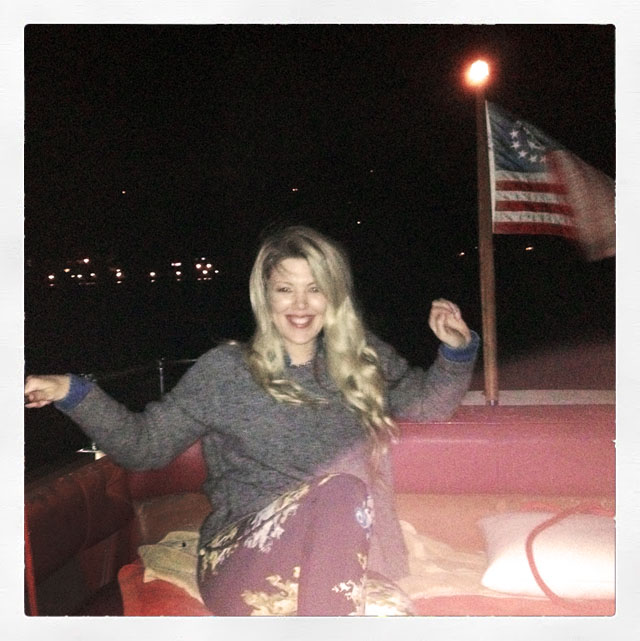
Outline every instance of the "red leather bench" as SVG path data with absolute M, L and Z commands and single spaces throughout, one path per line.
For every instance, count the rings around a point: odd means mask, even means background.
M 480 516 L 535 500 L 554 501 L 560 508 L 587 498 L 613 506 L 615 499 L 615 406 L 609 405 L 537 406 L 462 406 L 449 422 L 423 424 L 401 423 L 401 440 L 392 450 L 399 517 L 414 524 L 418 530 L 463 546 L 478 546 L 482 540 L 474 523 Z M 162 470 L 126 473 L 106 457 L 54 479 L 37 482 L 26 488 L 25 509 L 27 540 L 27 611 L 33 614 L 210 614 L 197 601 L 178 588 L 164 581 L 142 582 L 143 566 L 135 559 L 138 544 L 155 543 L 171 530 L 196 529 L 210 506 L 199 490 L 206 473 L 198 442 Z M 506 599 L 498 606 L 479 600 L 474 603 L 474 614 L 511 614 Z M 455 606 L 451 600 L 432 604 L 431 614 L 452 614 Z M 536 614 L 559 614 L 550 603 L 539 603 Z M 594 612 L 606 614 L 611 604 Z M 120 576 L 120 592 L 115 577 Z

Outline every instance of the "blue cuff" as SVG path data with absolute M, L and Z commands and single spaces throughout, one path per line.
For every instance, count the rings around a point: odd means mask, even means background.
M 69 391 L 65 397 L 53 404 L 59 409 L 65 411 L 72 410 L 83 400 L 90 390 L 93 384 L 90 380 L 70 373 L 70 386 Z
M 442 356 L 449 361 L 460 362 L 470 362 L 475 358 L 480 344 L 480 337 L 475 331 L 471 330 L 471 340 L 469 344 L 461 348 L 453 348 L 445 344 L 441 344 L 439 349 Z

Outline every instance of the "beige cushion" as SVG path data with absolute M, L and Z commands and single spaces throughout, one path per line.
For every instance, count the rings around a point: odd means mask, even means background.
M 606 599 L 614 597 L 615 585 L 615 523 L 612 517 L 593 514 L 571 514 L 545 528 L 533 539 L 532 552 L 535 567 L 546 586 L 558 596 L 566 598 L 587 599 Z M 516 512 L 492 516 L 481 520 L 480 525 L 485 535 L 488 565 L 481 582 L 484 586 L 500 592 L 528 596 L 546 596 L 535 578 L 526 551 L 526 542 L 530 533 L 539 525 L 555 517 L 555 513 L 537 512 Z

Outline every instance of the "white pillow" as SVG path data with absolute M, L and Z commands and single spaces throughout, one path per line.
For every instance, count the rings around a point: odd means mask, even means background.
M 615 590 L 615 526 L 613 517 L 585 514 L 572 514 L 545 529 L 535 537 L 532 548 L 534 561 L 541 579 L 559 597 L 591 599 L 613 598 Z M 526 552 L 526 537 L 536 526 L 556 515 L 545 512 L 519 512 L 501 514 L 481 519 L 478 523 L 485 537 L 488 566 L 482 578 L 482 585 L 495 591 L 526 596 L 546 596 L 537 583 L 530 567 Z

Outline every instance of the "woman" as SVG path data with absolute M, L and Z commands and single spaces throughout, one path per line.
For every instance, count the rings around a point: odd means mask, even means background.
M 468 328 L 455 304 L 441 299 L 433 302 L 428 323 L 442 343 L 435 363 L 426 371 L 410 367 L 393 349 L 366 331 L 354 304 L 351 273 L 346 256 L 334 242 L 306 227 L 290 227 L 266 239 L 258 253 L 250 278 L 250 297 L 256 323 L 255 335 L 246 346 L 235 343 L 220 345 L 203 355 L 168 394 L 139 413 L 130 412 L 94 384 L 76 376 L 29 376 L 25 387 L 26 407 L 40 407 L 52 402 L 77 423 L 114 461 L 132 470 L 162 467 L 200 438 L 209 474 L 203 487 L 215 509 L 205 520 L 200 533 L 198 580 L 203 601 L 218 615 L 279 614 L 318 615 L 362 614 L 376 593 L 391 594 L 394 580 L 408 573 L 406 554 L 393 502 L 388 445 L 397 432 L 392 415 L 423 421 L 445 419 L 454 411 L 468 387 L 480 338 Z

